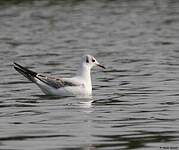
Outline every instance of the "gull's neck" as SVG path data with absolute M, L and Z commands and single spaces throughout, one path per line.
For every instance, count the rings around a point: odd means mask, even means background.
M 79 71 L 78 69 L 77 75 L 83 80 L 84 80 L 85 83 L 87 88 L 87 90 L 88 88 L 90 95 L 92 91 L 91 76 L 91 68 L 85 64 L 82 63 L 80 66 Z

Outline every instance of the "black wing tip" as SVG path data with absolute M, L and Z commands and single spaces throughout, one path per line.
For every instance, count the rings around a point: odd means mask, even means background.
M 13 66 L 16 67 L 14 66 L 19 67 L 23 67 L 21 65 L 15 62 L 13 62 Z
M 13 63 L 14 68 L 17 64 L 16 62 L 13 62 Z
M 24 67 L 19 64 L 15 62 L 13 62 L 14 68 L 15 69 L 19 72 L 20 72 L 20 70 L 26 74 L 28 74 L 35 77 L 37 74 L 37 73 L 31 70 L 26 68 L 27 67 Z
M 15 62 L 13 62 L 13 66 L 15 70 L 16 68 L 16 71 L 19 67 L 18 68 L 19 65 Z

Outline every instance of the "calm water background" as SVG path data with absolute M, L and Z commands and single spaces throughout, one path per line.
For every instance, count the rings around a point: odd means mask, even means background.
M 139 150 L 172 149 L 179 149 L 179 0 L 129 0 L 113 1 L 103 0 L 97 1 L 93 0 L 81 1 L 63 1 L 47 0 L 45 1 L 12 1 L 9 3 L 5 1 L 0 2 L 0 98 L 0 150 L 72 150 L 90 150 L 101 149 L 110 150 L 135 149 Z M 59 98 L 55 98 L 44 96 L 38 88 L 27 80 L 13 69 L 12 62 L 16 61 L 37 71 L 56 76 L 64 76 L 69 77 L 75 74 L 75 71 L 78 67 L 81 56 L 87 53 L 94 55 L 98 60 L 108 68 L 105 71 L 95 68 L 92 73 L 93 85 L 93 99 L 88 99 L 73 97 Z

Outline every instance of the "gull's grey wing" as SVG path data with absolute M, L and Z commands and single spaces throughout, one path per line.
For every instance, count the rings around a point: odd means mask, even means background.
M 44 83 L 49 86 L 57 89 L 61 87 L 72 86 L 79 86 L 82 84 L 74 82 L 70 80 L 68 81 L 69 80 L 64 80 L 60 78 L 49 77 L 35 72 L 20 65 L 16 63 L 14 63 L 14 67 L 17 71 L 23 75 L 28 79 L 33 82 L 37 84 L 41 84 L 36 81 L 38 80 Z
M 80 86 L 81 84 L 70 81 L 66 81 L 60 78 L 57 78 L 45 76 L 41 74 L 37 74 L 36 77 L 38 79 L 44 83 L 48 85 L 57 89 L 61 87 L 72 86 Z

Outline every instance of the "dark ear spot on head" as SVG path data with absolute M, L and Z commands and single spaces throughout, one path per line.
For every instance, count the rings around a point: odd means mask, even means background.
M 89 63 L 89 59 L 87 55 L 86 58 L 86 63 Z

